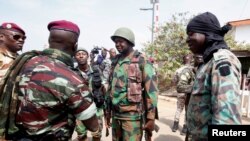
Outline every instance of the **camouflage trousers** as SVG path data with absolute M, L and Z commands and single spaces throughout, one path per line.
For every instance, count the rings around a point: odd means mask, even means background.
M 183 93 L 178 93 L 177 96 L 177 109 L 175 114 L 174 121 L 179 121 L 180 116 L 184 108 L 184 106 L 186 110 L 187 109 L 187 105 L 186 108 L 185 105 L 187 95 Z M 185 117 L 184 124 L 186 123 L 186 119 Z
M 140 120 L 134 121 L 128 120 L 124 120 L 114 119 L 113 117 L 112 122 L 112 141 L 141 141 L 142 139 L 142 133 L 143 135 L 142 128 L 142 122 Z
M 78 136 L 84 137 L 82 136 L 87 136 L 87 129 L 81 121 L 77 120 L 76 121 L 76 126 L 75 131 L 77 132 Z M 100 130 L 101 129 L 99 133 L 97 134 L 99 135 L 95 135 L 91 133 L 93 137 L 97 138 L 101 138 L 102 134 L 103 124 L 103 116 L 97 116 L 99 125 Z

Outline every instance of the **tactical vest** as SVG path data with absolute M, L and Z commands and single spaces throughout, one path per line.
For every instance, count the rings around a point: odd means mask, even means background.
M 134 103 L 138 103 L 142 102 L 142 90 L 143 92 L 142 85 L 142 75 L 144 64 L 145 62 L 144 57 L 142 57 L 140 52 L 136 51 L 135 51 L 132 58 L 130 63 L 128 66 L 128 80 L 127 97 L 129 102 Z M 114 69 L 117 64 L 120 57 L 119 58 L 119 54 L 112 64 L 111 72 L 110 77 L 112 77 Z M 112 80 L 112 78 L 110 78 L 110 83 Z M 111 89 L 111 86 L 110 87 Z
M 9 135 L 16 133 L 19 130 L 17 126 L 16 128 L 15 121 L 15 117 L 17 110 L 18 100 L 17 95 L 18 97 L 18 87 L 17 83 L 19 82 L 19 78 L 20 78 L 18 75 L 20 71 L 26 62 L 28 60 L 35 56 L 37 56 L 41 53 L 37 51 L 32 51 L 24 53 L 16 58 L 5 75 L 2 79 L 0 83 L 0 139 L 6 137 L 4 138 L 8 138 L 8 134 Z
M 131 59 L 131 61 L 128 67 L 128 80 L 127 97 L 130 103 L 139 103 L 143 106 L 138 110 L 142 110 L 144 113 L 146 111 L 147 103 L 145 96 L 143 93 L 144 91 L 143 87 L 144 83 L 142 80 L 143 76 L 144 67 L 145 61 L 145 59 L 142 55 L 141 57 L 141 53 L 137 51 L 135 51 L 133 55 L 130 59 Z M 119 60 L 120 56 L 118 55 L 117 55 L 112 62 L 111 67 L 110 75 L 109 80 L 109 93 L 111 90 L 111 84 L 114 70 Z M 107 110 L 113 109 L 112 108 L 112 104 L 110 97 L 107 97 L 106 101 L 108 106 L 107 105 Z M 157 106 L 156 108 L 155 117 L 157 119 L 159 119 L 158 110 Z

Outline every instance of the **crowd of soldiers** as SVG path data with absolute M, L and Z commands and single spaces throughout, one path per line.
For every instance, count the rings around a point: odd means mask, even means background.
M 141 141 L 145 131 L 145 141 L 150 141 L 156 127 L 155 122 L 159 117 L 157 112 L 158 90 L 156 71 L 153 65 L 153 61 L 135 49 L 135 35 L 131 29 L 124 27 L 118 28 L 111 37 L 116 47 L 109 50 L 110 58 L 107 58 L 107 50 L 103 48 L 100 56 L 98 47 L 89 52 L 83 48 L 78 46 L 78 39 L 80 35 L 80 29 L 76 24 L 65 20 L 51 21 L 47 27 L 50 32 L 48 39 L 49 48 L 42 51 L 32 51 L 18 55 L 18 51 L 22 50 L 26 38 L 24 30 L 15 23 L 3 23 L 0 27 L 0 77 L 1 81 L 0 110 L 0 136 L 2 140 L 27 141 L 35 141 L 52 140 L 61 141 L 70 140 L 74 130 L 78 135 L 78 140 L 87 141 L 87 131 L 91 131 L 92 141 L 101 141 L 103 125 L 107 128 L 112 127 L 112 141 Z M 221 28 L 216 16 L 209 12 L 205 12 L 191 19 L 187 26 L 187 43 L 193 55 L 186 56 L 183 58 L 194 56 L 194 66 L 190 66 L 190 57 L 188 65 L 178 71 L 177 89 L 180 94 L 178 99 L 182 99 L 186 110 L 185 123 L 183 133 L 187 133 L 185 140 L 198 141 L 208 140 L 208 125 L 215 124 L 241 124 L 240 109 L 240 96 L 241 64 L 237 58 L 228 48 L 224 40 L 224 36 L 230 28 L 230 24 Z M 179 116 L 184 106 L 178 105 L 172 130 L 176 132 L 179 122 Z M 73 65 L 75 60 L 77 65 Z

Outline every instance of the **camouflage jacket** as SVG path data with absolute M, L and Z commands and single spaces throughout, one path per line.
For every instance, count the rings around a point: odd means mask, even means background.
M 90 93 L 92 90 L 92 82 L 91 84 L 92 80 L 92 77 L 94 72 L 93 71 L 92 67 L 89 65 L 88 64 L 88 68 L 85 72 L 79 69 L 79 67 L 77 67 L 77 69 L 80 73 L 81 76 L 86 80 L 89 87 Z M 102 116 L 103 114 L 103 107 L 101 108 L 97 108 L 97 112 L 96 115 L 98 116 Z M 101 77 L 103 80 L 102 76 Z
M 179 77 L 178 75 L 178 80 L 177 84 L 176 89 L 178 93 L 185 93 L 190 94 L 192 90 L 194 78 L 195 74 L 194 75 L 193 67 L 189 65 L 185 65 L 187 66 L 181 67 L 183 68 L 179 74 L 178 73 Z
M 235 55 L 228 50 L 224 49 L 220 49 L 214 53 L 212 58 L 208 62 L 201 65 L 196 74 L 196 77 L 191 95 L 187 113 L 187 126 L 189 131 L 192 136 L 192 140 L 196 141 L 199 140 L 207 140 L 208 129 L 208 125 L 231 124 L 241 124 L 240 105 L 240 93 L 241 71 L 241 64 Z
M 107 58 L 105 58 L 100 65 L 100 68 L 103 76 L 102 83 L 103 84 L 107 84 L 108 82 L 108 80 L 110 72 L 111 66 L 111 60 Z
M 26 63 L 20 73 L 19 89 L 18 98 L 20 103 L 18 107 L 18 112 L 16 118 L 16 124 L 28 134 L 31 135 L 48 134 L 52 134 L 66 139 L 71 137 L 75 126 L 75 119 L 84 120 L 91 118 L 96 112 L 96 107 L 89 95 L 90 94 L 87 86 L 83 84 L 83 79 L 76 73 L 72 71 L 73 65 L 73 61 L 69 55 L 55 49 L 46 49 L 41 53 L 44 54 L 32 58 Z
M 172 83 L 173 81 L 174 85 L 178 85 L 177 84 L 180 78 L 180 73 L 181 75 L 182 70 L 188 67 L 188 65 L 183 65 L 185 66 L 182 66 L 176 70 L 172 79 Z
M 0 47 L 0 81 L 2 78 L 6 73 L 11 65 L 13 61 L 14 60 L 15 60 L 18 54 L 15 54 L 10 52 L 2 47 Z
M 140 120 L 141 118 L 141 114 L 143 111 L 139 108 L 141 107 L 143 102 L 136 103 L 129 101 L 128 94 L 128 73 L 130 68 L 129 67 L 130 64 L 134 54 L 134 53 L 138 51 L 133 51 L 128 57 L 124 58 L 123 59 L 119 58 L 117 63 L 112 74 L 110 86 L 110 95 L 112 103 L 112 109 L 113 109 L 112 113 L 114 117 L 115 118 L 125 120 Z M 141 65 L 142 67 L 140 71 L 134 71 L 134 75 L 132 79 L 136 80 L 139 79 L 142 88 L 137 91 L 145 91 L 141 94 L 147 100 L 145 100 L 147 103 L 143 105 L 148 107 L 144 107 L 148 110 L 147 116 L 146 114 L 147 119 L 155 119 L 155 109 L 157 106 L 158 91 L 157 82 L 157 78 L 155 74 L 154 69 L 152 65 L 148 60 L 146 61 L 145 57 L 140 54 L 139 58 L 143 60 Z

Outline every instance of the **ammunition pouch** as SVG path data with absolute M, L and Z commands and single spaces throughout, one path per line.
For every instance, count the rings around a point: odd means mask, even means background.
M 142 102 L 142 70 L 141 72 L 139 64 L 139 60 L 138 56 L 137 58 L 134 57 L 128 67 L 128 86 L 127 97 L 129 102 L 136 103 Z

